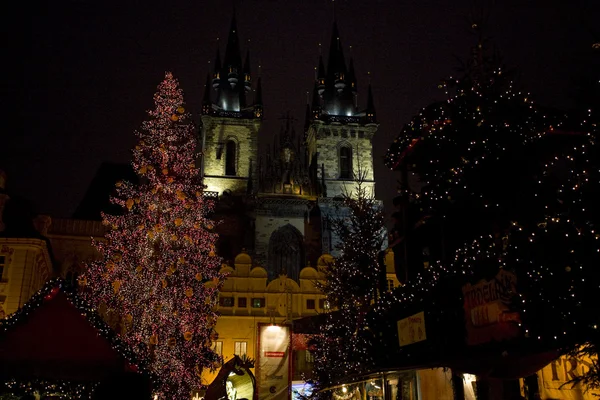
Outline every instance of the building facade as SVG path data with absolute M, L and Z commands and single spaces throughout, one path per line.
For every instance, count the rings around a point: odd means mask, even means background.
M 202 106 L 199 141 L 203 150 L 199 163 L 208 192 L 219 199 L 216 217 L 224 222 L 217 229 L 220 235 L 219 252 L 230 264 L 236 255 L 243 251 L 251 255 L 254 261 L 266 269 L 269 281 L 283 274 L 296 281 L 305 265 L 315 266 L 322 254 L 336 254 L 337 241 L 330 222 L 334 218 L 344 217 L 345 211 L 340 200 L 343 195 L 352 193 L 358 179 L 373 193 L 375 189 L 372 142 L 378 128 L 372 93 L 369 85 L 366 108 L 359 108 L 357 81 L 352 58 L 346 63 L 338 29 L 334 22 L 326 69 L 323 57 L 319 57 L 311 104 L 307 104 L 303 131 L 297 132 L 293 118 L 287 116 L 273 142 L 266 145 L 266 154 L 259 155 L 259 142 L 264 141 L 266 133 L 261 131 L 263 105 L 260 77 L 255 83 L 251 72 L 249 52 L 242 63 L 237 24 L 233 17 L 223 60 L 218 49 L 213 72 L 207 76 Z

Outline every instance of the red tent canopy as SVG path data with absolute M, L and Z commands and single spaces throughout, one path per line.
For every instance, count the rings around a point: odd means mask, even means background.
M 98 315 L 89 309 L 85 309 L 75 304 L 73 294 L 66 293 L 59 281 L 52 281 L 19 311 L 0 324 L 0 377 L 22 379 L 34 379 L 76 381 L 99 381 L 107 377 L 137 370 L 136 366 L 128 361 L 124 355 L 125 347 L 107 325 L 103 323 Z

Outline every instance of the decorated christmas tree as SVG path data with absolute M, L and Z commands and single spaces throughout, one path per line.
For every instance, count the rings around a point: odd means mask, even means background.
M 383 213 L 381 205 L 363 185 L 359 175 L 354 191 L 344 195 L 339 217 L 333 220 L 332 227 L 339 239 L 338 249 L 340 254 L 325 270 L 326 280 L 319 287 L 325 294 L 330 307 L 335 310 L 327 315 L 327 320 L 315 342 L 315 382 L 319 388 L 326 388 L 340 378 L 351 373 L 359 373 L 367 370 L 374 365 L 371 332 L 366 330 L 366 316 L 372 303 L 378 298 L 382 270 L 378 260 L 385 234 Z
M 412 194 L 412 201 L 419 205 L 423 212 L 445 221 L 444 247 L 448 256 L 432 263 L 445 273 L 473 281 L 482 278 L 491 279 L 501 268 L 517 275 L 517 293 L 512 292 L 521 319 L 518 325 L 523 336 L 539 345 L 563 350 L 583 344 L 597 336 L 600 319 L 594 310 L 595 294 L 600 289 L 596 269 L 600 259 L 600 220 L 597 206 L 600 202 L 599 120 L 595 109 L 569 115 L 537 106 L 529 94 L 520 88 L 490 46 L 475 22 L 472 27 L 480 35 L 462 77 L 445 80 L 440 86 L 448 95 L 448 100 L 425 107 L 403 130 L 388 152 L 385 163 L 391 168 L 398 169 L 407 166 L 422 179 L 423 190 Z M 553 324 L 548 324 L 547 316 L 552 314 Z M 400 291 L 420 289 L 407 287 Z
M 219 272 L 221 263 L 215 252 L 216 235 L 213 231 L 213 223 L 209 218 L 213 203 L 205 198 L 195 163 L 196 147 L 195 129 L 185 108 L 182 91 L 171 73 L 166 73 L 154 96 L 155 108 L 147 113 L 151 116 L 136 133 L 140 140 L 133 150 L 133 166 L 140 178 L 141 184 L 137 185 L 127 182 L 117 182 L 116 195 L 110 200 L 124 209 L 121 215 L 103 215 L 103 223 L 109 227 L 106 240 L 94 243 L 102 256 L 101 260 L 91 264 L 85 277 L 87 293 L 96 304 L 104 304 L 122 317 L 122 336 L 151 367 L 158 380 L 158 397 L 168 399 L 189 399 L 191 390 L 200 387 L 200 376 L 203 369 L 216 367 L 221 358 L 211 350 L 211 339 L 217 316 L 215 311 L 220 287 L 225 277 Z

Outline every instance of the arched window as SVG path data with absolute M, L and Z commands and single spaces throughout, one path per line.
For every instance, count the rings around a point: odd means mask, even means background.
M 268 264 L 268 275 L 270 280 L 276 278 L 283 273 L 288 277 L 297 281 L 299 277 L 299 273 L 304 265 L 304 260 L 303 236 L 296 228 L 288 224 L 273 232 L 269 241 Z
M 236 144 L 233 140 L 229 140 L 226 145 L 226 155 L 225 160 L 226 164 L 225 171 L 225 175 L 234 176 L 236 175 Z
M 339 159 L 340 179 L 352 179 L 352 151 L 350 147 L 343 146 L 339 150 Z

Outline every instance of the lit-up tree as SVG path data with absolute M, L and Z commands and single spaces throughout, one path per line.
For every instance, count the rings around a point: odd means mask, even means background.
M 384 217 L 381 205 L 363 185 L 363 180 L 359 175 L 354 191 L 344 195 L 343 204 L 340 208 L 341 216 L 332 222 L 332 227 L 339 239 L 338 249 L 341 255 L 325 269 L 326 280 L 319 287 L 325 294 L 331 308 L 335 310 L 327 315 L 327 320 L 315 342 L 315 384 L 320 388 L 325 388 L 346 374 L 363 372 L 373 366 L 372 337 L 366 329 L 366 315 L 373 301 L 377 299 L 381 267 L 378 262 L 378 255 L 382 247 L 385 233 L 384 224 Z
M 95 243 L 102 256 L 102 260 L 91 264 L 86 276 L 88 293 L 96 304 L 105 303 L 108 308 L 122 316 L 122 336 L 151 367 L 151 371 L 158 377 L 160 397 L 167 399 L 189 399 L 191 390 L 200 386 L 200 374 L 204 368 L 212 368 L 220 361 L 218 355 L 211 350 L 211 337 L 217 316 L 215 311 L 219 289 L 225 277 L 219 272 L 221 263 L 215 252 L 216 235 L 213 231 L 213 222 L 207 217 L 213 205 L 203 194 L 203 189 L 195 166 L 196 148 L 195 130 L 185 109 L 182 91 L 171 73 L 167 73 L 154 96 L 155 108 L 148 112 L 150 118 L 137 133 L 140 141 L 133 151 L 133 166 L 142 180 L 139 186 L 125 181 L 117 183 L 117 195 L 110 200 L 124 209 L 122 215 L 103 215 L 103 223 L 110 228 L 105 241 Z
M 599 286 L 595 270 L 600 260 L 599 210 L 600 192 L 599 122 L 594 110 L 586 110 L 585 118 L 571 117 L 538 107 L 527 93 L 520 91 L 481 35 L 462 78 L 444 81 L 439 87 L 446 90 L 449 100 L 426 107 L 407 125 L 388 151 L 386 164 L 393 169 L 406 162 L 422 178 L 425 188 L 413 198 L 429 214 L 445 220 L 446 234 L 444 240 L 447 252 L 455 255 L 435 263 L 450 273 L 458 272 L 460 276 L 492 277 L 501 268 L 512 270 L 518 275 L 523 335 L 539 343 L 561 349 L 576 346 L 596 337 L 600 319 L 593 309 Z M 552 325 L 547 322 L 547 315 L 552 315 Z

